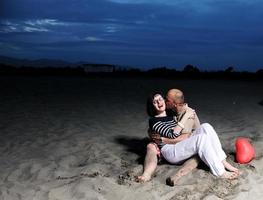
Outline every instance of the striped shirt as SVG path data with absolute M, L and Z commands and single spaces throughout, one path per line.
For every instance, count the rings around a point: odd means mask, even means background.
M 173 139 L 179 136 L 182 133 L 175 133 L 173 130 L 173 129 L 177 124 L 177 123 L 172 116 L 167 116 L 163 117 L 154 117 L 149 119 L 149 126 L 152 131 L 160 134 L 161 136 L 162 137 L 171 138 Z

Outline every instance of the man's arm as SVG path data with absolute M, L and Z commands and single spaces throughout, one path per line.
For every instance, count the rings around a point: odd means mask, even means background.
M 181 118 L 180 123 L 183 124 L 184 128 L 178 125 L 175 128 L 174 126 L 174 131 L 178 133 L 179 136 L 175 137 L 177 138 L 172 138 L 164 137 L 164 135 L 156 133 L 153 133 L 151 135 L 148 129 L 148 133 L 151 139 L 154 139 L 152 140 L 158 144 L 160 143 L 171 144 L 175 144 L 187 138 L 191 135 L 192 131 L 196 129 L 196 128 L 200 126 L 200 123 L 198 118 L 194 110 L 189 107 L 187 107 L 187 110 L 183 117 Z
M 176 138 L 174 139 L 166 138 L 162 137 L 162 142 L 166 144 L 175 144 L 189 137 L 191 135 L 189 133 L 186 133 L 182 134 Z
M 194 121 L 193 129 L 196 130 L 200 125 L 200 121 L 197 115 L 196 114 Z
M 154 123 L 150 129 L 150 133 L 152 130 L 153 134 L 154 132 L 158 133 L 162 137 L 174 139 L 181 135 L 181 133 L 184 128 L 184 124 L 186 124 L 188 120 L 194 118 L 195 114 L 194 110 L 190 109 L 187 110 L 187 111 L 179 122 L 177 122 L 177 124 L 173 122 L 168 122 L 171 124 L 164 123 L 160 121 Z M 172 124 L 175 127 L 171 128 Z M 149 135 L 149 131 L 148 129 L 148 133 Z M 175 121 L 177 120 L 175 119 L 174 119 Z
M 198 117 L 196 113 L 195 113 L 194 117 L 188 118 L 188 119 L 184 124 L 184 130 L 183 128 L 182 133 L 191 133 L 200 126 L 200 122 Z M 191 109 L 189 106 L 187 109 Z
M 187 109 L 185 113 L 184 112 L 182 119 L 181 117 L 180 121 L 177 121 L 177 126 L 176 126 L 173 128 L 174 132 L 178 133 L 178 135 L 182 134 L 183 133 L 191 133 L 192 131 L 193 125 L 193 121 L 195 117 L 195 115 L 196 115 L 194 110 L 188 107 L 187 108 Z M 175 119 L 176 121 L 176 118 Z
M 189 137 L 191 133 L 184 133 L 186 134 L 181 134 L 181 135 L 174 139 L 162 137 L 161 138 L 160 134 L 152 134 L 151 137 L 154 142 L 158 144 L 160 143 L 169 144 L 175 144 Z

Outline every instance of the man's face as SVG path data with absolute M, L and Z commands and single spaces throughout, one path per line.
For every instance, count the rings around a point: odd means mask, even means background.
M 184 111 L 184 102 L 183 102 L 180 100 L 179 99 L 174 101 L 174 98 L 170 97 L 172 96 L 167 95 L 166 100 L 166 107 L 169 109 L 171 109 L 176 112 L 179 113 Z
M 171 109 L 174 110 L 174 103 L 173 98 L 171 98 L 168 94 L 166 97 L 166 103 L 165 101 L 167 109 Z
M 177 113 L 180 113 L 184 111 L 184 104 L 185 106 L 184 102 L 183 102 L 179 100 L 177 101 L 175 101 L 174 106 L 175 109 Z

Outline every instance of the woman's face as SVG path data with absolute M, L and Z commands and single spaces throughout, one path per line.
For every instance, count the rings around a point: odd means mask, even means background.
M 153 103 L 155 110 L 156 108 L 157 113 L 161 113 L 161 112 L 165 111 L 166 107 L 164 99 L 160 94 L 155 94 L 157 95 L 154 95 Z

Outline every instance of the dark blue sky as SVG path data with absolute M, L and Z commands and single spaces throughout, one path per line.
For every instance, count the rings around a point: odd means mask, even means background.
M 161 66 L 175 67 L 180 70 L 187 64 L 192 64 L 203 70 L 213 70 L 224 69 L 230 65 L 241 71 L 245 70 L 254 71 L 263 67 L 263 0 L 257 0 L 1 0 L 0 5 L 0 54 L 19 58 L 36 59 L 42 58 L 61 59 L 74 62 L 81 61 L 127 65 L 147 68 Z

